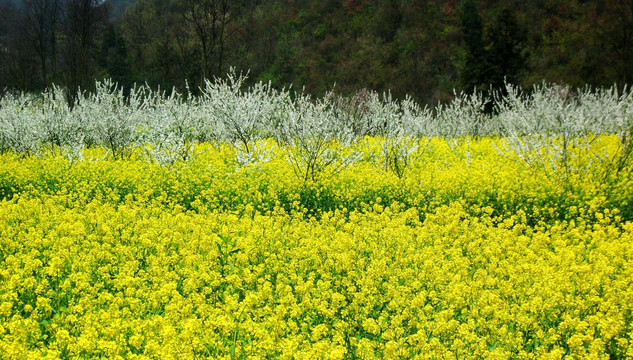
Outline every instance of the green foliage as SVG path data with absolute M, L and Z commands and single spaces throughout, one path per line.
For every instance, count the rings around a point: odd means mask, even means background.
M 104 77 L 108 77 L 119 84 L 127 88 L 132 86 L 131 76 L 128 58 L 128 46 L 124 38 L 117 32 L 113 26 L 109 26 L 104 40 L 101 47 L 100 65 L 104 71 Z
M 550 2 L 486 2 L 474 0 L 422 1 L 377 1 L 349 0 L 344 1 L 218 0 L 108 0 L 103 7 L 97 0 L 100 18 L 84 18 L 89 37 L 82 40 L 65 30 L 46 35 L 50 44 L 39 48 L 24 19 L 24 8 L 7 2 L 0 5 L 0 90 L 40 90 L 53 82 L 67 88 L 86 87 L 96 79 L 110 78 L 127 87 L 135 83 L 147 83 L 154 88 L 183 90 L 188 86 L 194 94 L 205 79 L 224 75 L 230 67 L 250 72 L 250 82 L 269 81 L 277 88 L 293 86 L 318 96 L 333 89 L 343 94 L 352 94 L 360 88 L 391 92 L 397 99 L 408 95 L 425 105 L 451 101 L 454 92 L 502 88 L 504 81 L 526 87 L 546 81 L 567 84 L 573 87 L 623 85 L 633 83 L 633 32 L 621 30 L 633 28 L 633 7 L 631 2 L 611 0 L 600 2 L 573 0 Z M 68 15 L 63 13 L 56 28 L 69 30 Z M 97 21 L 103 22 L 106 7 L 110 23 L 95 26 Z
M 523 48 L 526 40 L 524 31 L 518 24 L 515 13 L 508 9 L 503 9 L 492 24 L 489 37 L 491 42 L 489 52 L 489 62 L 491 66 L 491 71 L 490 82 L 494 88 L 498 89 L 503 88 L 505 82 L 513 84 L 517 84 L 521 78 L 522 74 L 525 69 L 525 57 L 523 53 Z
M 489 66 L 486 52 L 483 41 L 483 24 L 478 12 L 477 6 L 473 0 L 464 0 L 461 4 L 461 25 L 465 50 L 466 50 L 465 61 L 461 76 L 461 81 L 463 89 L 470 93 L 477 88 L 480 90 L 487 87 Z

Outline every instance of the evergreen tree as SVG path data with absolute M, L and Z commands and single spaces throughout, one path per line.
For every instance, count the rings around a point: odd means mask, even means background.
M 523 31 L 517 23 L 515 14 L 510 9 L 504 9 L 496 19 L 491 28 L 490 35 L 491 44 L 489 52 L 490 78 L 490 82 L 495 89 L 504 89 L 504 81 L 514 84 L 517 84 L 522 75 L 526 62 L 522 50 L 526 39 Z
M 483 37 L 483 26 L 482 21 L 479 15 L 476 3 L 472 0 L 463 0 L 461 4 L 461 24 L 462 34 L 466 52 L 465 59 L 461 75 L 461 81 L 463 89 L 467 92 L 472 92 L 477 88 L 481 89 L 488 86 L 488 68 L 486 51 L 484 46 Z
M 100 60 L 100 65 L 105 71 L 105 75 L 124 87 L 128 87 L 132 85 L 130 70 L 127 53 L 127 46 L 124 38 L 117 32 L 112 24 L 110 24 L 107 29 L 102 45 Z

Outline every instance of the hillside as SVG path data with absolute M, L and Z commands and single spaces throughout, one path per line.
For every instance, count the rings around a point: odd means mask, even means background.
M 527 87 L 546 81 L 570 85 L 574 87 L 633 84 L 633 32 L 621 30 L 633 28 L 633 1 L 542 0 L 529 2 L 514 0 L 487 1 L 467 0 L 234 0 L 108 0 L 109 14 L 107 22 L 95 15 L 90 22 L 83 22 L 92 38 L 85 39 L 59 31 L 50 46 L 38 47 L 28 26 L 14 26 L 14 16 L 7 16 L 0 28 L 7 34 L 0 39 L 4 50 L 0 55 L 0 88 L 37 89 L 54 82 L 90 88 L 96 79 L 110 77 L 127 86 L 135 82 L 170 88 L 184 89 L 188 85 L 195 92 L 204 79 L 225 75 L 232 66 L 239 71 L 249 71 L 249 82 L 270 81 L 276 88 L 292 85 L 319 96 L 331 90 L 350 95 L 361 89 L 390 92 L 400 99 L 407 94 L 421 102 L 431 104 L 451 100 L 454 91 L 497 88 L 508 82 Z M 76 51 L 83 59 L 75 64 L 76 56 L 66 51 Z M 76 27 L 60 24 L 59 29 L 70 31 Z M 81 44 L 70 44 L 75 39 L 83 39 Z M 95 14 L 102 5 L 94 5 Z

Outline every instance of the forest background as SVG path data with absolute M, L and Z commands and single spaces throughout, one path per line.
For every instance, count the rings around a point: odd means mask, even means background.
M 196 91 L 206 78 L 225 75 L 232 66 L 238 71 L 249 71 L 249 82 L 270 81 L 275 88 L 293 86 L 318 96 L 330 90 L 344 94 L 352 94 L 362 89 L 389 91 L 397 98 L 409 95 L 422 104 L 434 104 L 451 100 L 455 91 L 498 88 L 507 82 L 527 88 L 543 81 L 569 85 L 575 87 L 633 84 L 633 0 L 584 1 L 580 0 L 499 0 L 495 1 L 453 0 L 130 0 L 0 0 L 0 91 L 39 91 L 55 83 L 75 93 L 77 89 L 90 90 L 96 80 L 110 78 L 127 88 L 141 82 L 159 88 Z

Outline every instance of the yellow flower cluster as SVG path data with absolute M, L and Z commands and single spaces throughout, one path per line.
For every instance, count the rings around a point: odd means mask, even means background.
M 378 168 L 366 159 L 333 176 L 325 176 L 316 184 L 305 184 L 293 177 L 291 167 L 278 157 L 268 163 L 236 170 L 230 148 L 203 147 L 195 161 L 168 169 L 133 158 L 129 160 L 68 163 L 61 159 L 19 159 L 9 154 L 0 157 L 0 189 L 8 199 L 0 200 L 0 359 L 62 358 L 163 359 L 219 358 L 348 359 L 592 359 L 633 358 L 633 223 L 622 218 L 627 210 L 617 206 L 631 197 L 623 190 L 615 202 L 591 175 L 573 185 L 578 195 L 510 159 L 497 156 L 488 139 L 455 150 L 439 142 L 415 159 L 403 179 Z M 575 208 L 556 207 L 555 200 L 566 197 Z M 86 155 L 98 158 L 102 150 L 92 149 Z M 629 178 L 613 186 L 625 190 Z
M 397 202 L 417 209 L 422 215 L 455 201 L 464 201 L 474 215 L 480 207 L 492 207 L 495 216 L 508 216 L 522 212 L 527 223 L 535 226 L 540 221 L 573 220 L 578 216 L 587 217 L 607 209 L 618 209 L 623 220 L 633 220 L 633 211 L 629 205 L 633 195 L 633 178 L 628 168 L 616 175 L 607 162 L 592 161 L 591 157 L 573 154 L 574 159 L 583 159 L 593 164 L 587 171 L 574 171 L 562 180 L 547 169 L 529 166 L 515 156 L 498 154 L 499 139 L 462 140 L 451 146 L 442 139 L 421 140 L 421 150 L 412 155 L 402 177 L 384 169 L 380 152 L 381 138 L 367 138 L 351 150 L 363 154 L 359 160 L 338 172 L 326 168 L 316 181 L 305 182 L 297 177 L 285 157 L 285 152 L 270 141 L 265 145 L 274 153 L 270 161 L 243 166 L 236 163 L 236 150 L 228 145 L 198 145 L 193 160 L 167 168 L 145 160 L 139 152 L 127 160 L 113 160 L 107 157 L 104 149 L 85 149 L 85 161 L 71 162 L 62 157 L 38 158 L 34 157 L 23 159 L 11 154 L 0 155 L 0 198 L 10 198 L 22 194 L 31 196 L 64 195 L 83 204 L 96 200 L 116 204 L 127 200 L 142 201 L 156 201 L 168 206 L 181 206 L 189 210 L 216 210 L 272 212 L 279 205 L 287 211 L 305 211 L 312 215 L 338 209 L 366 211 L 376 205 L 383 206 Z M 604 135 L 594 143 L 594 152 L 612 154 L 618 151 L 618 139 Z

